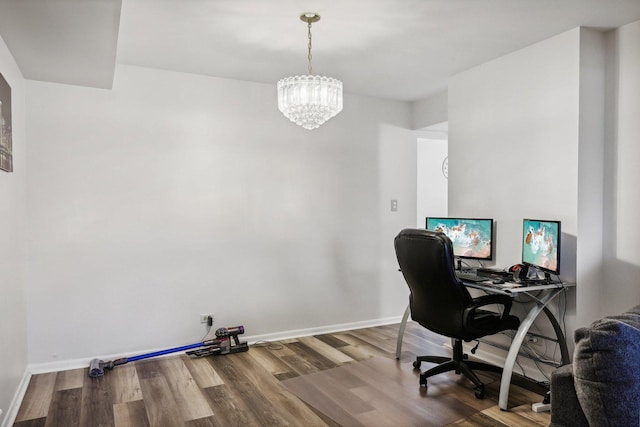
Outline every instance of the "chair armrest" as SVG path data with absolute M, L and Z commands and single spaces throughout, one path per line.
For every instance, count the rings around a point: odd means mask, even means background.
M 501 318 L 504 319 L 510 312 L 512 305 L 513 301 L 511 297 L 506 295 L 494 294 L 490 294 L 488 295 L 484 295 L 473 299 L 472 303 L 469 306 L 465 311 L 464 315 L 465 319 L 469 316 L 474 316 L 476 310 L 481 307 L 488 305 L 496 304 L 501 305 L 504 307 Z

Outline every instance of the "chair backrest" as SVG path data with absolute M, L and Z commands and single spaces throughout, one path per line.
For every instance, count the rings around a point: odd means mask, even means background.
M 410 303 L 412 319 L 428 329 L 448 337 L 459 338 L 465 335 L 463 325 L 463 314 L 465 309 L 472 302 L 472 298 L 466 288 L 455 276 L 452 244 L 449 238 L 442 233 L 421 229 L 405 229 L 400 232 L 394 241 L 395 249 L 400 268 L 410 291 Z

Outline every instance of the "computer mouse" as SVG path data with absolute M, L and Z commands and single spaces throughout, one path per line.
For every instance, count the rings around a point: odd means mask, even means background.
M 502 279 L 495 279 L 491 282 L 494 284 L 503 284 L 506 282 Z

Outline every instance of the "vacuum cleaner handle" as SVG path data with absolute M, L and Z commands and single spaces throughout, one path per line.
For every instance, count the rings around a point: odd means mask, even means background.
M 203 346 L 202 342 L 197 343 L 179 347 L 176 347 L 164 350 L 154 352 L 137 356 L 129 357 L 128 359 L 124 358 L 126 364 L 129 361 L 134 361 L 154 357 L 161 355 L 168 354 L 176 352 L 195 348 Z M 122 360 L 121 358 L 117 360 Z
M 226 351 L 230 345 L 228 337 L 232 337 L 236 345 L 240 344 L 237 336 L 244 333 L 244 326 L 234 326 L 236 327 L 220 328 L 216 331 L 216 339 L 209 340 L 184 346 L 172 348 L 136 356 L 120 358 L 112 361 L 106 362 L 99 359 L 95 359 L 91 360 L 89 368 L 89 377 L 98 377 L 104 375 L 105 369 L 110 370 L 117 366 L 126 364 L 126 363 L 171 353 L 207 346 L 211 346 L 220 345 L 225 347 Z M 247 351 L 243 349 L 242 351 Z
M 126 363 L 153 357 L 185 350 L 201 347 L 205 344 L 201 342 L 193 344 L 150 353 L 137 356 L 121 358 L 106 362 L 99 359 L 95 359 L 91 360 L 89 368 L 89 377 L 99 377 L 103 375 L 105 370 L 111 370 L 117 366 L 126 364 Z

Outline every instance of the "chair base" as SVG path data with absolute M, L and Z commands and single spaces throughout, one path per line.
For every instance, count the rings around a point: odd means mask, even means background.
M 474 392 L 477 399 L 484 399 L 484 384 L 473 371 L 474 370 L 502 373 L 502 368 L 482 362 L 472 361 L 466 360 L 467 355 L 463 354 L 462 345 L 462 340 L 454 340 L 453 354 L 452 358 L 437 356 L 418 356 L 413 364 L 414 368 L 419 369 L 422 362 L 437 363 L 438 365 L 420 374 L 420 386 L 427 387 L 427 378 L 443 372 L 453 371 L 457 374 L 462 374 L 475 384 Z

